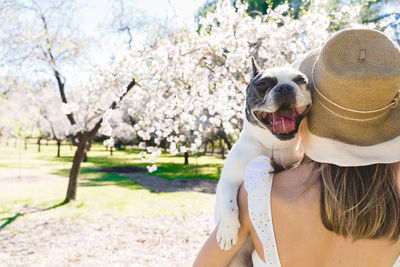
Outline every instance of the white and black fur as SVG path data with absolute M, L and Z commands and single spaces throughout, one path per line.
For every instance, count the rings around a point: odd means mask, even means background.
M 215 222 L 219 224 L 217 235 L 217 240 L 221 249 L 228 250 L 236 244 L 240 225 L 238 217 L 237 195 L 239 187 L 242 183 L 246 166 L 251 160 L 261 155 L 272 157 L 273 161 L 285 167 L 293 166 L 301 161 L 303 155 L 299 148 L 300 144 L 300 138 L 297 132 L 299 125 L 311 103 L 311 95 L 307 87 L 307 79 L 305 75 L 296 69 L 288 67 L 271 68 L 261 71 L 252 57 L 252 78 L 246 90 L 246 104 L 244 126 L 238 141 L 229 152 L 218 183 L 216 195 Z M 259 112 L 275 113 L 286 104 L 296 107 L 306 107 L 296 120 L 296 129 L 289 134 L 277 134 L 273 132 L 271 125 L 265 122 Z

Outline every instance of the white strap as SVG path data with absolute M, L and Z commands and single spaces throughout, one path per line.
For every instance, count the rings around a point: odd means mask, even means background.
M 248 193 L 248 207 L 250 219 L 263 246 L 265 262 L 266 266 L 279 267 L 281 266 L 279 260 L 278 252 L 276 246 L 271 211 L 270 200 L 273 175 L 270 173 L 272 169 L 269 158 L 264 156 L 260 156 L 250 162 L 247 166 L 244 178 L 244 185 Z
M 392 266 L 395 267 L 400 267 L 400 254 L 396 261 L 394 265 Z

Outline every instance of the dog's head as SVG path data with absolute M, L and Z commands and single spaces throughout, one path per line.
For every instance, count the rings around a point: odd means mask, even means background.
M 299 126 L 306 114 L 311 104 L 311 94 L 307 86 L 308 81 L 306 76 L 298 70 L 288 67 L 280 67 L 261 70 L 252 57 L 252 78 L 246 90 L 246 117 L 248 121 L 254 125 L 267 129 L 280 140 L 288 140 L 294 138 L 298 130 Z

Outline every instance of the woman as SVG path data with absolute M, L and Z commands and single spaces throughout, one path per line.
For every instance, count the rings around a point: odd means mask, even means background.
M 215 230 L 205 243 L 193 266 L 226 266 L 250 235 L 256 248 L 252 256 L 254 266 L 292 267 L 351 266 L 373 267 L 400 266 L 400 176 L 399 171 L 400 151 L 400 109 L 399 100 L 400 78 L 400 51 L 398 46 L 380 32 L 364 29 L 348 29 L 338 33 L 328 40 L 321 50 L 311 52 L 299 65 L 299 69 L 307 75 L 313 95 L 313 105 L 302 128 L 303 148 L 307 156 L 299 167 L 271 175 L 269 159 L 265 157 L 256 158 L 247 167 L 244 183 L 239 192 L 240 226 L 238 244 L 229 251 L 223 251 L 218 247 Z

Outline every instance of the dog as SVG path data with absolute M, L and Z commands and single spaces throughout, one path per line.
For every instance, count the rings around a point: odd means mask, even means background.
M 251 63 L 251 79 L 246 90 L 246 98 L 244 126 L 237 142 L 228 153 L 217 187 L 215 212 L 214 217 L 216 224 L 219 224 L 216 237 L 221 250 L 228 250 L 236 244 L 240 225 L 238 215 L 237 196 L 239 188 L 243 181 L 246 165 L 253 159 L 261 155 L 267 156 L 275 163 L 285 168 L 289 168 L 299 164 L 303 157 L 303 153 L 300 147 L 300 137 L 298 133 L 299 126 L 306 114 L 311 104 L 311 93 L 307 86 L 308 81 L 306 76 L 298 70 L 291 67 L 278 67 L 261 70 L 253 57 Z

